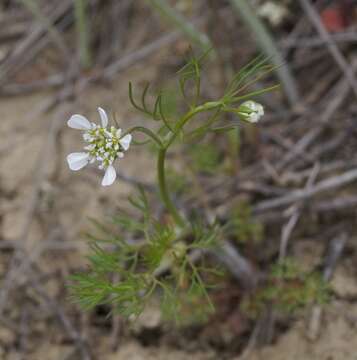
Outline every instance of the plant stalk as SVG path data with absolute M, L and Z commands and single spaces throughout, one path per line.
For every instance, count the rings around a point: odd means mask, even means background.
M 166 208 L 170 213 L 178 225 L 183 228 L 185 226 L 185 222 L 183 218 L 179 213 L 169 194 L 166 180 L 165 171 L 165 163 L 167 148 L 160 149 L 158 154 L 157 165 L 159 189 L 161 198 L 164 203 Z
M 161 198 L 165 205 L 167 209 L 170 213 L 176 222 L 180 227 L 185 227 L 185 220 L 179 213 L 169 194 L 166 180 L 165 171 L 165 162 L 167 151 L 170 146 L 175 140 L 185 124 L 196 115 L 201 112 L 213 110 L 217 108 L 222 106 L 221 102 L 208 102 L 191 110 L 184 116 L 181 119 L 178 123 L 175 129 L 175 132 L 173 132 L 165 145 L 160 149 L 158 154 L 157 165 L 159 189 Z
M 78 38 L 79 55 L 81 66 L 84 68 L 89 68 L 91 65 L 91 58 L 89 42 L 89 32 L 87 14 L 86 9 L 87 11 L 87 0 L 75 0 L 74 4 L 75 6 L 75 16 Z

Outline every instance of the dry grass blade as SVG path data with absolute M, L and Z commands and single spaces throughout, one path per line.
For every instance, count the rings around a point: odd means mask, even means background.
M 336 189 L 352 183 L 357 180 L 357 168 L 346 172 L 340 175 L 335 176 L 325 180 L 321 181 L 315 185 L 307 189 L 295 190 L 288 194 L 288 195 L 273 199 L 264 201 L 258 204 L 254 207 L 254 211 L 257 213 L 277 208 L 288 205 L 296 201 L 307 199 L 312 197 L 322 192 L 327 191 L 335 190 Z
M 263 24 L 255 14 L 246 0 L 230 0 L 233 8 L 236 9 L 239 15 L 255 35 L 259 46 L 263 51 L 271 60 L 277 68 L 277 74 L 284 88 L 287 97 L 291 106 L 294 107 L 300 103 L 300 99 L 296 82 L 289 68 L 278 49 L 273 38 Z

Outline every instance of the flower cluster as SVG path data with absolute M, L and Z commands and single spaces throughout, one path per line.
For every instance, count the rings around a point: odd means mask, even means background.
M 262 105 L 254 101 L 250 100 L 248 101 L 247 101 L 242 104 L 241 105 L 238 110 L 240 115 L 243 116 L 244 120 L 248 121 L 249 122 L 254 123 L 258 122 L 260 118 L 264 115 L 264 109 Z
M 124 151 L 128 150 L 133 136 L 129 134 L 122 136 L 122 130 L 111 126 L 108 130 L 108 117 L 106 112 L 101 108 L 97 108 L 101 119 L 101 126 L 90 122 L 88 119 L 81 115 L 75 114 L 67 122 L 68 126 L 74 129 L 84 130 L 83 138 L 86 143 L 84 148 L 85 152 L 80 152 L 72 153 L 67 156 L 67 161 L 70 169 L 76 171 L 81 169 L 90 163 L 99 162 L 98 168 L 106 171 L 102 180 L 102 186 L 109 186 L 116 180 L 116 171 L 112 163 L 118 158 L 122 158 L 124 155 Z

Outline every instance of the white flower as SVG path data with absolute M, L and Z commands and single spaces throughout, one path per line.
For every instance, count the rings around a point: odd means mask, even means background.
M 262 105 L 254 101 L 250 100 L 249 100 L 240 105 L 238 112 L 244 119 L 245 120 L 249 122 L 254 123 L 258 122 L 260 118 L 264 115 L 264 109 Z
M 124 155 L 124 151 L 128 150 L 133 136 L 129 134 L 122 136 L 122 130 L 111 126 L 110 129 L 107 128 L 109 123 L 107 114 L 104 109 L 99 107 L 98 110 L 101 121 L 101 126 L 91 122 L 82 115 L 74 114 L 67 122 L 68 126 L 74 129 L 84 130 L 83 138 L 86 143 L 84 147 L 85 152 L 70 153 L 67 157 L 67 161 L 70 169 L 74 171 L 80 170 L 88 164 L 97 161 L 99 162 L 98 168 L 106 171 L 102 180 L 102 186 L 109 186 L 116 180 L 116 171 L 112 163 L 118 158 L 122 158 Z
M 289 14 L 287 9 L 284 5 L 276 3 L 271 1 L 268 1 L 259 7 L 257 12 L 260 16 L 268 19 L 272 25 L 277 26 L 281 24 L 285 17 L 286 18 Z

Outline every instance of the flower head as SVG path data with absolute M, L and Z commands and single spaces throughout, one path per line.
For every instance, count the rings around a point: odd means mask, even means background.
M 264 109 L 262 105 L 254 101 L 250 100 L 249 100 L 240 105 L 238 112 L 244 119 L 245 120 L 249 122 L 254 123 L 258 122 L 260 118 L 264 115 Z
M 108 129 L 108 122 L 109 124 L 107 113 L 103 109 L 99 107 L 98 110 L 101 120 L 101 126 L 90 122 L 88 119 L 81 115 L 75 114 L 67 122 L 68 126 L 74 129 L 83 130 L 83 138 L 86 144 L 84 147 L 84 152 L 71 153 L 67 157 L 67 161 L 70 169 L 76 171 L 81 169 L 90 163 L 99 162 L 98 168 L 105 171 L 102 181 L 102 186 L 109 186 L 116 180 L 116 171 L 112 163 L 118 158 L 122 158 L 124 156 L 124 152 L 129 149 L 132 138 L 131 134 L 122 135 L 122 130 L 112 126 Z

